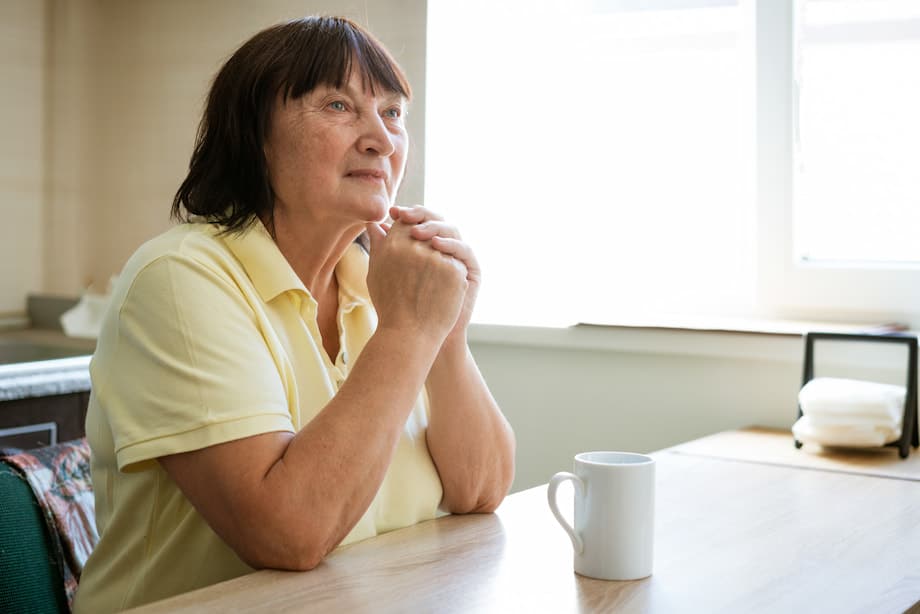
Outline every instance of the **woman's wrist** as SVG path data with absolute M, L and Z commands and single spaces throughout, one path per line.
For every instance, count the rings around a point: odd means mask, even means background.
M 431 340 L 431 336 L 415 329 L 407 328 L 394 328 L 383 326 L 377 328 L 368 343 L 385 347 L 390 352 L 394 352 L 400 356 L 400 362 L 407 366 L 412 365 L 423 366 L 427 370 L 437 357 L 440 349 L 437 341 Z
M 437 379 L 443 373 L 447 374 L 456 373 L 456 369 L 461 368 L 464 366 L 469 355 L 469 351 L 466 334 L 464 333 L 453 333 L 446 338 L 442 344 L 433 363 L 429 376 L 429 380 Z M 453 381 L 455 376 L 450 376 Z

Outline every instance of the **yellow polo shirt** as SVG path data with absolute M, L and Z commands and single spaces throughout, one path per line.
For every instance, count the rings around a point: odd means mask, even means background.
M 298 431 L 312 419 L 334 395 L 375 328 L 376 318 L 366 288 L 367 255 L 354 244 L 338 264 L 340 352 L 333 363 L 324 350 L 316 320 L 316 302 L 290 267 L 261 223 L 257 222 L 241 235 L 222 235 L 208 224 L 181 224 L 145 244 L 132 256 L 119 277 L 90 368 L 93 388 L 85 426 L 92 451 L 92 473 L 100 540 L 82 572 L 74 610 L 96 613 L 116 611 L 206 586 L 252 571 L 210 528 L 156 461 L 158 457 L 273 431 Z M 392 462 L 374 501 L 342 543 L 346 544 L 435 517 L 442 495 L 441 483 L 426 446 L 427 409 L 423 393 L 409 417 Z

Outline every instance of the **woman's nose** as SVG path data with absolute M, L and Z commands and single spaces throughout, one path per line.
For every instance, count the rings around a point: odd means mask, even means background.
M 368 114 L 364 116 L 362 123 L 362 130 L 357 145 L 360 150 L 364 153 L 372 153 L 383 157 L 387 157 L 394 153 L 396 146 L 394 142 L 394 138 L 388 130 L 384 122 L 383 118 L 376 114 Z

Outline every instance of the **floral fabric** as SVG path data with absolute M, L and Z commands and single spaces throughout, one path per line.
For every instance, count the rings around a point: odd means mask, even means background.
M 62 571 L 68 603 L 72 606 L 73 599 L 84 564 L 98 540 L 94 511 L 94 499 L 90 471 L 90 450 L 85 438 L 46 447 L 22 451 L 2 458 L 24 476 L 40 505 L 51 537 L 52 547 L 57 551 L 58 559 L 64 563 Z

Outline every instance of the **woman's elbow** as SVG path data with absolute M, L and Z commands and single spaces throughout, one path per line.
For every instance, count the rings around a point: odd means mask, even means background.
M 241 549 L 235 549 L 243 562 L 254 569 L 273 569 L 289 571 L 309 571 L 317 567 L 331 550 L 322 540 L 318 540 L 313 536 L 307 536 L 283 535 L 280 539 L 270 540 L 263 539 L 259 540 L 249 548 Z
M 445 501 L 445 506 L 452 514 L 490 513 L 494 512 L 499 506 L 503 500 L 505 495 L 504 491 L 500 492 L 497 491 L 478 494 L 473 494 L 463 497 L 453 497 Z
M 501 493 L 486 497 L 478 501 L 471 513 L 493 513 L 500 505 L 504 499 L 505 495 L 505 491 Z
M 257 570 L 266 569 L 271 569 L 289 571 L 310 571 L 318 566 L 325 559 L 325 554 L 317 551 L 305 551 L 286 554 L 262 552 L 245 555 L 240 554 L 241 559 L 250 567 Z
M 509 491 L 514 471 L 488 484 L 481 484 L 477 487 L 463 486 L 456 486 L 445 493 L 444 507 L 453 514 L 490 513 L 495 511 L 502 502 Z
M 477 506 L 476 512 L 487 513 L 492 513 L 497 509 L 509 492 L 514 478 L 514 467 L 512 462 L 510 467 L 502 476 L 498 484 L 483 496 L 480 499 Z

